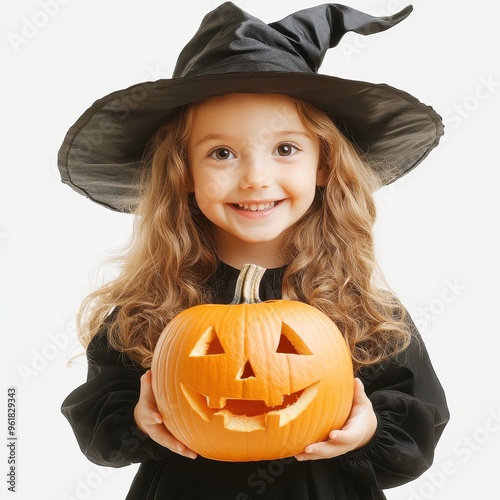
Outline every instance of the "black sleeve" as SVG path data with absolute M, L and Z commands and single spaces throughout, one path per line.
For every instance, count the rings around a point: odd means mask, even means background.
M 90 461 L 102 466 L 119 467 L 152 459 L 158 460 L 169 457 L 172 452 L 154 441 L 143 433 L 136 425 L 133 414 L 140 392 L 140 378 L 145 370 L 129 361 L 120 353 L 110 348 L 107 341 L 107 336 L 105 330 L 98 333 L 93 339 L 87 349 L 88 369 L 87 381 L 75 390 L 64 400 L 61 410 L 71 425 L 82 451 Z
M 350 452 L 339 458 L 342 467 L 348 472 L 374 485 L 379 489 L 384 489 L 399 486 L 418 477 L 432 465 L 436 445 L 449 419 L 449 413 L 444 392 L 434 370 L 423 342 L 412 321 L 408 319 L 412 332 L 412 341 L 408 348 L 392 361 L 372 367 L 360 376 L 365 386 L 365 390 L 371 401 L 378 420 L 378 426 L 375 436 L 366 446 L 361 449 Z

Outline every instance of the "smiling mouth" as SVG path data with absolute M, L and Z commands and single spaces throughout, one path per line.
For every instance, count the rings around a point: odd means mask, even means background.
M 227 398 L 211 398 L 196 391 L 181 383 L 183 393 L 193 409 L 207 422 L 220 420 L 223 426 L 229 430 L 244 432 L 266 429 L 272 426 L 283 426 L 302 414 L 316 396 L 319 386 L 319 381 L 305 388 L 282 397 L 282 401 L 280 405 L 269 406 L 262 400 L 254 400 Z
M 234 203 L 233 205 L 236 209 L 244 211 L 253 212 L 258 212 L 268 210 L 275 207 L 281 201 L 271 201 L 273 202 L 263 203 L 248 204 L 244 203 Z

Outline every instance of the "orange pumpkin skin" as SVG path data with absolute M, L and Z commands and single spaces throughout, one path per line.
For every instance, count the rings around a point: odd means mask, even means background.
M 229 305 L 210 304 L 193 307 L 178 314 L 165 328 L 156 346 L 152 362 L 153 389 L 159 411 L 167 428 L 176 438 L 198 454 L 210 459 L 226 461 L 254 461 L 279 459 L 301 453 L 308 444 L 325 440 L 331 430 L 341 428 L 350 414 L 354 388 L 353 370 L 349 350 L 338 328 L 328 317 L 313 307 L 297 301 L 278 300 L 256 303 Z

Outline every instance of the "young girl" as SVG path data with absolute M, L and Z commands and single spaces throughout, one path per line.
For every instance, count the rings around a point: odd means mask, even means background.
M 372 229 L 376 217 L 372 191 L 414 168 L 437 143 L 442 130 L 437 114 L 404 92 L 385 86 L 321 76 L 316 73 L 325 51 L 351 29 L 366 35 L 390 27 L 410 13 L 408 9 L 391 18 L 374 18 L 340 5 L 324 5 L 294 14 L 268 26 L 228 2 L 207 15 L 195 37 L 182 52 L 173 79 L 145 84 L 115 93 L 94 104 L 70 130 L 59 155 L 64 181 L 94 200 L 119 211 L 136 210 L 135 235 L 118 277 L 85 299 L 80 332 L 89 362 L 87 381 L 68 396 L 61 409 L 72 426 L 82 451 L 93 463 L 114 467 L 142 463 L 126 499 L 224 499 L 348 500 L 385 498 L 381 490 L 415 479 L 431 465 L 436 444 L 448 419 L 446 400 L 419 335 L 401 303 L 381 285 L 374 258 Z M 330 316 L 343 333 L 351 351 L 356 380 L 352 411 L 343 429 L 332 429 L 326 441 L 310 444 L 299 455 L 281 460 L 243 463 L 213 461 L 197 455 L 173 437 L 164 425 L 152 393 L 150 368 L 154 346 L 166 324 L 183 309 L 202 303 L 230 303 L 239 270 L 247 261 L 267 268 L 261 284 L 261 299 L 293 299 L 311 304 Z M 140 186 L 133 183 L 140 172 Z

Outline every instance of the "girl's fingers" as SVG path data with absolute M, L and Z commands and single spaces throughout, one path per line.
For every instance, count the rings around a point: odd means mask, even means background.
M 307 446 L 304 452 L 295 456 L 296 459 L 300 461 L 313 460 L 323 459 L 328 458 L 332 458 L 341 455 L 347 451 L 345 446 L 341 445 L 334 444 L 330 441 L 326 441 Z
M 155 407 L 156 405 L 152 388 L 152 380 L 151 371 L 149 370 L 140 378 L 141 384 L 141 396 L 149 403 L 153 403 Z
M 355 378 L 355 382 L 354 393 L 353 403 L 354 405 L 359 404 L 361 404 L 369 402 L 369 399 L 365 392 L 363 383 L 359 378 Z
M 173 436 L 163 424 L 163 420 L 161 415 L 158 411 L 152 387 L 152 382 L 151 371 L 149 370 L 140 378 L 141 386 L 140 401 L 136 408 L 135 412 L 137 416 L 136 420 L 141 430 L 151 437 L 154 441 L 176 453 L 194 459 L 198 455 L 185 446 Z
M 174 452 L 190 458 L 196 458 L 196 454 L 185 446 L 172 435 L 164 425 L 160 414 L 156 412 L 147 412 L 145 416 L 142 419 L 143 424 L 145 424 L 147 433 L 151 439 Z
M 356 443 L 358 439 L 358 432 L 354 429 L 344 428 L 344 430 L 336 430 L 332 431 L 329 435 L 329 441 L 331 441 L 337 445 L 350 445 Z
M 180 442 L 162 425 L 156 425 L 150 434 L 150 437 L 158 443 L 174 452 L 184 456 L 188 458 L 194 459 L 197 455 L 191 450 L 185 446 Z
M 341 429 L 331 431 L 326 441 L 322 442 L 312 443 L 305 448 L 304 452 L 295 457 L 299 460 L 313 460 L 325 458 L 332 458 L 361 447 L 368 443 L 372 438 L 376 430 L 377 424 L 377 419 L 373 411 L 371 402 L 364 390 L 363 382 L 356 378 L 355 381 L 353 404 L 349 417 L 344 425 Z
M 295 457 L 299 460 L 312 460 L 326 458 L 332 458 L 342 454 L 349 450 L 351 445 L 349 442 L 344 441 L 345 435 L 350 434 L 343 431 L 336 431 L 331 431 L 330 436 L 334 434 L 337 436 L 334 439 L 330 438 L 326 441 L 313 443 L 309 445 L 305 448 L 304 452 Z
M 141 413 L 144 415 L 143 418 L 144 423 L 151 425 L 163 423 L 163 419 L 158 411 L 152 388 L 151 379 L 151 372 L 148 370 L 141 378 L 141 394 L 140 398 L 142 402 L 142 409 Z
M 152 412 L 148 410 L 146 411 L 142 411 L 141 414 L 141 421 L 143 425 L 151 426 L 156 425 L 164 423 L 160 414 L 156 412 Z

